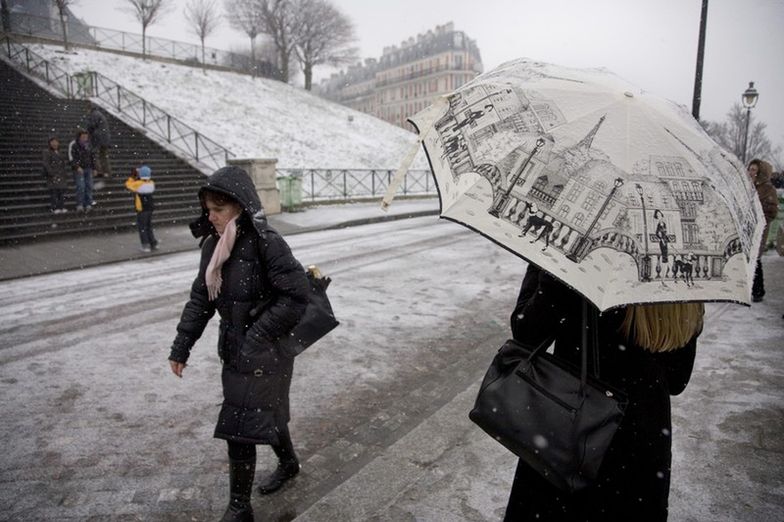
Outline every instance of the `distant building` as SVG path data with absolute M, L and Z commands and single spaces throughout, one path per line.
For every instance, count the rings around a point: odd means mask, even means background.
M 426 33 L 404 41 L 398 46 L 385 47 L 380 59 L 368 59 L 322 81 L 317 92 L 322 96 L 402 127 L 409 127 L 406 121 L 408 117 L 425 108 L 439 95 L 449 93 L 483 72 L 480 53 L 475 41 L 467 37 L 464 32 L 454 30 L 454 23 L 450 22 Z

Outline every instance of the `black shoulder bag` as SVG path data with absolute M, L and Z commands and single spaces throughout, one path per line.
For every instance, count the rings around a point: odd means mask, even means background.
M 293 358 L 301 353 L 307 348 L 326 335 L 340 324 L 333 312 L 326 290 L 331 282 L 331 278 L 322 276 L 319 270 L 315 265 L 310 265 L 307 271 L 309 293 L 307 306 L 300 320 L 288 334 L 276 340 L 277 347 L 286 355 Z M 250 312 L 251 318 L 259 315 L 269 303 L 268 299 L 263 301 Z M 263 260 L 263 253 L 259 246 L 259 254 Z
M 588 350 L 592 350 L 594 358 L 593 373 L 596 373 L 598 362 L 598 321 L 595 309 L 590 310 L 590 342 L 588 338 L 588 303 L 583 304 L 583 337 L 580 368 L 576 368 L 565 361 L 546 352 L 552 338 L 534 348 L 512 340 L 507 341 L 499 350 L 485 376 L 474 406 L 469 415 L 470 419 L 558 488 L 573 492 L 584 488 L 594 481 L 609 445 L 623 417 L 627 402 L 625 395 L 600 381 L 596 375 L 588 376 Z

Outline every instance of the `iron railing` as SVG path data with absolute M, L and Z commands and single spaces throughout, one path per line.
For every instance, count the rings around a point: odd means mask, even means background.
M 225 147 L 206 137 L 190 126 L 102 74 L 92 71 L 70 74 L 23 45 L 6 36 L 0 40 L 3 53 L 14 63 L 20 66 L 26 73 L 43 81 L 68 98 L 79 99 L 92 99 L 104 107 L 110 109 L 127 123 L 135 124 L 154 137 L 181 152 L 185 157 L 214 170 L 225 165 L 229 157 L 234 155 Z
M 277 177 L 294 177 L 300 180 L 303 201 L 316 201 L 343 200 L 376 197 L 384 195 L 390 182 L 395 174 L 395 170 L 375 169 L 277 169 Z M 429 170 L 409 170 L 399 190 L 399 194 L 406 195 L 435 195 L 437 191 Z
M 202 61 L 202 49 L 200 45 L 162 38 L 147 36 L 143 40 L 140 34 L 87 25 L 70 20 L 66 23 L 69 43 L 132 53 L 166 58 L 191 63 L 202 63 L 224 67 L 241 72 L 279 80 L 280 72 L 272 63 L 259 60 L 253 62 L 249 56 L 209 47 L 205 47 Z M 61 42 L 63 38 L 60 18 L 48 18 L 12 12 L 10 16 L 10 27 L 12 33 Z

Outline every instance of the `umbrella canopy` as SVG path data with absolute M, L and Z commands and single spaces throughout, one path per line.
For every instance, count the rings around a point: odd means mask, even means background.
M 684 108 L 640 90 L 605 70 L 580 70 L 517 59 L 475 79 L 410 119 L 419 132 L 439 190 L 442 217 L 463 224 L 544 269 L 580 292 L 602 310 L 630 303 L 689 301 L 733 301 L 748 304 L 764 218 L 755 190 L 736 157 L 718 147 Z

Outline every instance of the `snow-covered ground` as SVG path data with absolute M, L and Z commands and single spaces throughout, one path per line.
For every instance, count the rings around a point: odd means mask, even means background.
M 239 157 L 278 158 L 278 168 L 396 169 L 416 139 L 415 134 L 371 116 L 353 110 L 278 81 L 256 78 L 236 73 L 208 70 L 206 74 L 197 68 L 130 57 L 107 52 L 79 49 L 73 54 L 63 54 L 58 46 L 32 45 L 32 49 L 71 73 L 90 70 L 99 72 L 185 122 L 209 138 L 226 147 Z M 424 154 L 420 152 L 412 168 L 428 168 Z

